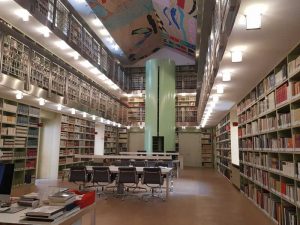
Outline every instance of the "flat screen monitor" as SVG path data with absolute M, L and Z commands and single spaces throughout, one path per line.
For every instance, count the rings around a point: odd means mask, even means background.
M 10 197 L 12 186 L 13 177 L 14 171 L 14 164 L 6 164 L 0 163 L 0 202 L 8 202 L 10 201 Z

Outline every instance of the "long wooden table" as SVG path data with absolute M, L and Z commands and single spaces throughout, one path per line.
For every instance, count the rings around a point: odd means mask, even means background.
M 75 158 L 93 159 L 129 159 L 146 160 L 172 160 L 172 157 L 170 156 L 154 156 L 146 155 L 148 156 L 132 155 L 87 155 L 75 154 Z
M 5 213 L 0 213 L 0 225 L 15 224 L 26 225 L 30 224 L 43 225 L 43 224 L 48 225 L 69 225 L 78 224 L 78 221 L 81 222 L 82 217 L 88 214 L 90 214 L 91 218 L 91 225 L 96 225 L 96 203 L 93 203 L 93 204 L 82 209 L 78 211 L 68 215 L 67 213 L 63 215 L 57 219 L 53 222 L 30 221 L 28 221 L 24 220 L 25 216 L 25 213 L 31 210 L 31 208 L 27 208 L 23 210 L 13 214 Z
M 174 168 L 168 168 L 162 167 L 161 169 L 162 175 L 165 175 L 166 181 L 166 200 L 168 199 L 170 190 L 170 175 L 173 169 Z M 111 173 L 117 174 L 119 173 L 118 166 L 109 166 Z M 142 174 L 143 172 L 143 168 L 145 167 L 136 167 L 136 170 L 138 174 Z M 86 170 L 90 173 L 93 171 L 93 166 L 86 166 Z M 70 169 L 68 168 L 66 169 L 65 169 L 62 171 L 69 173 Z

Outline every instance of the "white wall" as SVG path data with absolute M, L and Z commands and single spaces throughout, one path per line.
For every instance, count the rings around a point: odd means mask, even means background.
M 179 135 L 179 153 L 183 155 L 184 166 L 193 167 L 201 167 L 201 133 L 184 132 L 180 132 Z
M 94 154 L 97 155 L 104 155 L 104 141 L 105 125 L 103 124 L 96 124 L 95 126 L 95 130 L 96 134 L 95 137 Z
M 139 150 L 144 150 L 144 132 L 129 132 L 128 139 L 129 144 L 128 145 L 128 151 L 131 152 L 137 152 Z
M 40 147 L 39 154 L 38 159 L 39 157 L 37 168 L 38 166 L 38 173 L 37 178 L 42 179 L 58 179 L 58 168 L 59 160 L 60 142 L 61 120 L 61 115 L 53 112 L 48 112 L 41 110 L 41 115 L 43 126 L 41 127 L 40 140 Z

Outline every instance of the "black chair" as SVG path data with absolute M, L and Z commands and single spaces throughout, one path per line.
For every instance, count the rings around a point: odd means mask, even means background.
M 119 195 L 123 195 L 123 199 L 125 196 L 126 194 L 127 196 L 130 188 L 131 188 L 135 189 L 137 186 L 139 181 L 137 172 L 135 167 L 119 167 L 118 170 L 118 174 L 116 182 L 117 182 L 118 188 L 118 193 Z M 124 192 L 127 191 L 127 194 Z
M 104 191 L 104 187 L 108 187 L 109 185 L 113 183 L 115 176 L 114 178 L 109 168 L 109 167 L 102 166 L 100 167 L 93 167 L 92 181 L 93 185 L 97 184 L 97 187 L 99 187 L 101 187 L 102 191 L 103 192 L 98 192 L 98 188 L 97 189 L 97 193 L 100 195 L 102 194 L 106 196 L 105 192 Z
M 83 185 L 84 188 L 87 181 L 87 176 L 86 167 L 84 166 L 74 166 L 70 168 L 69 181 L 70 182 L 72 182 L 78 185 L 79 185 L 79 190 L 81 190 Z M 82 183 L 77 183 L 80 182 Z
M 150 197 L 155 198 L 159 198 L 163 200 L 164 200 L 163 196 L 162 195 L 162 186 L 164 182 L 164 179 L 162 175 L 161 168 L 157 167 L 151 168 L 147 168 L 147 167 L 143 169 L 142 184 L 146 185 L 146 186 L 150 187 L 151 193 Z M 157 189 L 159 189 L 159 195 L 155 195 Z M 143 195 L 144 200 L 146 196 L 150 196 L 148 195 Z
M 120 166 L 125 167 L 127 167 L 131 165 L 131 161 L 129 160 L 121 160 L 120 165 Z
M 146 166 L 147 167 L 155 167 L 157 162 L 158 161 L 147 161 Z
M 142 160 L 143 161 L 139 160 L 135 160 L 137 161 L 133 161 L 132 164 L 133 166 L 138 167 L 146 167 L 146 161 Z
M 114 166 L 121 166 L 121 160 L 116 160 L 112 162 L 111 165 Z

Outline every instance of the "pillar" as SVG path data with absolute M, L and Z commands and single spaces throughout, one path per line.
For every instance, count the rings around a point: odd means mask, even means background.
M 148 152 L 152 152 L 153 148 L 152 144 L 152 140 L 153 136 L 164 136 L 164 151 L 175 151 L 175 133 L 176 123 L 175 100 L 175 64 L 173 60 L 167 59 L 151 59 L 146 62 L 146 74 L 145 113 L 145 150 Z

